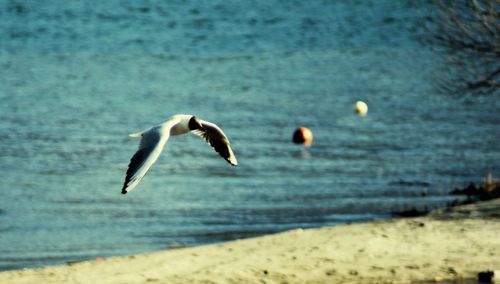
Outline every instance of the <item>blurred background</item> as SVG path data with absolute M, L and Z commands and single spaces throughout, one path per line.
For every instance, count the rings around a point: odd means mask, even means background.
M 455 187 L 479 181 L 487 174 L 500 175 L 500 107 L 498 85 L 498 40 L 492 39 L 493 52 L 476 51 L 467 45 L 487 43 L 488 29 L 471 43 L 466 32 L 462 48 L 455 41 L 462 30 L 453 15 L 465 15 L 457 21 L 471 21 L 478 10 L 482 20 L 489 6 L 472 7 L 469 1 L 455 1 L 458 10 L 447 10 L 431 1 L 288 1 L 270 0 L 242 1 L 124 1 L 37 1 L 5 0 L 0 2 L 0 169 L 0 270 L 37 266 L 231 240 L 297 228 L 315 227 L 391 217 L 392 212 L 410 208 L 425 209 L 439 208 L 457 197 L 447 194 Z M 232 168 L 194 134 L 170 139 L 162 155 L 136 190 L 126 195 L 120 194 L 129 160 L 138 147 L 138 141 L 127 135 L 159 123 L 178 113 L 193 114 L 218 124 L 228 135 L 240 165 Z M 315 134 L 311 148 L 292 144 L 293 130 L 305 125 Z M 370 108 L 364 118 L 352 112 L 356 100 L 364 100 Z M 498 17 L 485 24 L 463 24 L 473 28 L 489 27 L 498 36 Z

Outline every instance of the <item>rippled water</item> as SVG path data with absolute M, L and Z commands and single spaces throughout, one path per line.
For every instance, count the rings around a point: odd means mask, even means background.
M 437 95 L 432 83 L 444 64 L 442 58 L 417 42 L 411 32 L 419 13 L 405 1 L 254 1 L 229 3 L 225 1 L 148 1 L 113 1 L 55 3 L 51 1 L 9 1 L 0 3 L 0 166 L 2 174 L 0 206 L 0 270 L 151 251 L 167 247 L 209 243 L 263 234 L 299 227 L 311 227 L 388 217 L 392 211 L 410 207 L 427 208 L 439 207 L 452 199 L 445 194 L 455 186 L 480 180 L 486 172 L 500 173 L 500 102 L 492 96 L 462 98 Z M 171 138 L 164 152 L 136 190 L 124 196 L 120 192 L 128 162 L 139 142 L 126 135 L 161 122 L 176 113 L 192 113 L 220 125 L 229 137 L 240 165 L 234 169 L 194 135 Z M 312 147 L 304 149 L 291 143 L 292 131 L 298 126 L 307 125 L 316 136 Z M 351 110 L 357 99 L 364 99 L 370 108 L 368 117 L 357 117 Z

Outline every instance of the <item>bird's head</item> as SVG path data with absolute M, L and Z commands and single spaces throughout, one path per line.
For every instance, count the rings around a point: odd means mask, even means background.
M 190 120 L 189 121 L 188 126 L 190 130 L 194 130 L 203 129 L 203 125 L 202 127 L 200 120 L 195 116 L 192 116 Z

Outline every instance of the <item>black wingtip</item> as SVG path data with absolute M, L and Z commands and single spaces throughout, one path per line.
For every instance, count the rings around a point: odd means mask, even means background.
M 121 193 L 124 194 L 126 194 L 128 192 L 124 189 L 126 188 L 123 188 Z

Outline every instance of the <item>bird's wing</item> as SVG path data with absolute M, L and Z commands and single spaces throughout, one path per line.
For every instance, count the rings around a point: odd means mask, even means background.
M 132 191 L 136 187 L 152 165 L 158 158 L 162 150 L 170 135 L 170 128 L 165 129 L 160 126 L 156 126 L 140 134 L 142 137 L 138 150 L 131 159 L 129 164 L 122 190 L 122 194 Z
M 216 125 L 210 122 L 200 120 L 203 129 L 191 131 L 195 134 L 204 138 L 214 149 L 217 152 L 228 162 L 235 167 L 237 165 L 237 161 L 235 156 L 233 152 L 228 139 L 221 129 Z

